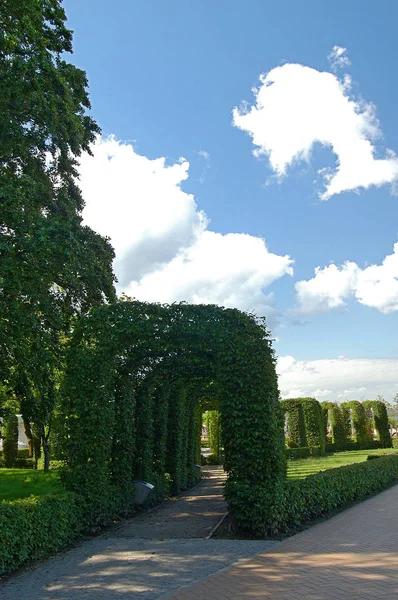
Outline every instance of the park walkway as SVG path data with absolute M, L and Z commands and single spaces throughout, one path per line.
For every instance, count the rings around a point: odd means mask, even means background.
M 398 600 L 398 484 L 388 490 L 360 504 L 279 544 L 270 550 L 240 564 L 224 570 L 197 584 L 168 596 L 168 600 L 340 600 Z
M 185 494 L 108 530 L 99 537 L 79 543 L 77 547 L 34 566 L 23 574 L 13 577 L 5 584 L 0 586 L 0 600 L 157 600 L 189 584 L 202 579 L 238 561 L 255 555 L 271 546 L 270 541 L 220 540 L 206 539 L 225 512 L 227 507 L 223 497 L 225 474 L 220 467 L 204 467 L 204 480 Z

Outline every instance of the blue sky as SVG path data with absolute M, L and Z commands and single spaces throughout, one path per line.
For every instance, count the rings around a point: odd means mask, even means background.
M 398 85 L 391 67 L 398 52 L 396 26 L 398 8 L 390 1 L 298 2 L 178 0 L 119 0 L 113 4 L 103 0 L 65 0 L 64 5 L 74 36 L 73 62 L 87 71 L 93 115 L 104 132 L 92 159 L 82 159 L 81 184 L 87 207 L 85 218 L 89 224 L 112 239 L 117 252 L 116 269 L 122 291 L 147 300 L 214 302 L 267 314 L 279 359 L 282 395 L 311 394 L 323 399 L 374 397 L 378 392 L 390 399 L 398 390 L 398 341 L 394 338 L 398 320 L 398 257 L 393 250 L 398 238 L 398 198 L 393 194 L 398 177 L 398 163 L 391 151 L 398 154 Z M 321 199 L 331 180 L 336 191 Z M 329 181 L 318 170 L 328 168 Z M 340 160 L 340 181 L 334 178 Z M 269 76 L 268 85 L 258 79 Z M 258 88 L 257 100 L 251 88 Z

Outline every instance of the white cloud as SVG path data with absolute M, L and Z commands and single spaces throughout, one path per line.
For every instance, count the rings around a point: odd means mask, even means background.
M 362 304 L 377 309 L 386 315 L 398 310 L 398 242 L 394 246 L 393 254 L 386 256 L 381 265 L 371 265 L 362 269 L 356 263 L 347 261 L 340 267 L 333 264 L 323 268 L 317 267 L 313 279 L 298 281 L 295 285 L 298 303 L 298 312 L 302 314 L 310 314 L 327 311 L 335 308 L 344 307 L 347 300 L 352 297 Z
M 339 46 L 335 45 L 332 50 L 328 55 L 328 59 L 331 65 L 334 70 L 338 68 L 344 68 L 351 65 L 351 61 L 349 59 L 347 55 L 347 49 Z
M 395 182 L 398 178 L 398 159 L 391 150 L 387 150 L 384 158 L 378 158 L 373 142 L 381 133 L 373 105 L 349 96 L 350 79 L 347 75 L 341 82 L 333 73 L 324 72 L 302 65 L 288 63 L 260 76 L 260 85 L 254 90 L 255 105 L 250 108 L 245 104 L 242 109 L 234 108 L 233 113 L 233 124 L 251 135 L 255 147 L 254 156 L 266 155 L 273 170 L 280 179 L 285 176 L 289 166 L 301 161 L 309 162 L 314 145 L 318 143 L 331 149 L 337 158 L 335 170 L 321 169 L 319 173 L 326 187 L 319 197 L 324 200 L 344 191 L 352 191 Z
M 343 358 L 306 361 L 297 361 L 293 356 L 285 356 L 278 359 L 277 370 L 279 377 L 279 386 L 282 398 L 295 397 L 314 397 L 320 400 L 339 401 L 366 398 L 371 400 L 379 394 L 384 396 L 388 400 L 392 399 L 397 389 L 397 383 L 398 359 L 351 359 Z
M 263 239 L 245 234 L 231 233 L 225 235 L 208 230 L 208 217 L 197 207 L 194 196 L 182 190 L 180 185 L 188 178 L 189 164 L 184 158 L 169 167 L 163 158 L 152 160 L 136 153 L 132 145 L 118 141 L 112 137 L 107 139 L 99 138 L 93 148 L 93 158 L 85 154 L 81 159 L 80 184 L 86 204 L 84 219 L 95 230 L 110 237 L 116 251 L 115 271 L 119 281 L 118 290 L 141 300 L 170 302 L 182 300 L 195 303 L 212 303 L 248 310 L 254 310 L 260 314 L 275 315 L 275 300 L 272 294 L 264 291 L 272 282 L 286 274 L 292 275 L 292 261 L 289 256 L 280 256 L 270 252 Z

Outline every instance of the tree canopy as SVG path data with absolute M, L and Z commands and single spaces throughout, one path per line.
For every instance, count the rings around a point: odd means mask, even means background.
M 82 223 L 83 201 L 77 180 L 77 159 L 82 152 L 89 152 L 99 128 L 87 112 L 90 107 L 85 72 L 64 60 L 64 52 L 72 52 L 72 32 L 65 26 L 66 16 L 59 0 L 0 0 L 0 341 L 0 379 L 17 392 L 25 418 L 39 423 L 43 434 L 57 393 L 57 374 L 61 367 L 64 337 L 68 334 L 76 316 L 85 313 L 90 308 L 115 299 L 113 264 L 114 253 L 109 241 Z

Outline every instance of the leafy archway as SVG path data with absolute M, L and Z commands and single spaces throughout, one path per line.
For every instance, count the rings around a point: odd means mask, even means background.
M 169 477 L 175 493 L 194 481 L 200 434 L 200 400 L 214 398 L 220 411 L 225 453 L 224 467 L 228 474 L 225 494 L 237 528 L 256 531 L 269 507 L 276 505 L 285 476 L 285 461 L 282 414 L 279 403 L 273 351 L 264 321 L 234 309 L 182 304 L 164 305 L 135 302 L 122 302 L 95 309 L 78 323 L 68 353 L 64 408 L 66 427 L 64 434 L 66 466 L 64 477 L 67 487 L 79 495 L 87 523 L 98 524 L 130 511 L 134 478 L 152 479 L 161 498 Z

